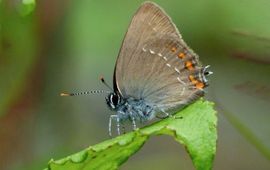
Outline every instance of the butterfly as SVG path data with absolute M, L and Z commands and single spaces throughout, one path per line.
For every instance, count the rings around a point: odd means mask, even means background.
M 203 67 L 199 61 L 198 56 L 186 44 L 183 40 L 178 30 L 170 18 L 157 4 L 150 2 L 146 2 L 142 4 L 133 17 L 122 44 L 115 66 L 113 82 L 113 91 L 108 94 L 105 99 L 108 106 L 115 114 L 110 115 L 109 124 L 109 135 L 112 136 L 112 121 L 116 122 L 118 135 L 121 135 L 121 127 L 125 121 L 130 121 L 134 130 L 137 129 L 137 122 L 148 122 L 156 117 L 161 118 L 157 115 L 163 114 L 162 118 L 166 118 L 172 115 L 178 110 L 204 95 L 204 90 L 208 85 L 207 76 L 213 73 L 207 70 L 208 66 Z M 63 96 L 77 95 L 82 93 L 62 93 Z M 104 91 L 92 91 L 90 92 L 84 92 L 85 94 L 102 92 Z M 107 85 L 103 78 L 101 81 Z

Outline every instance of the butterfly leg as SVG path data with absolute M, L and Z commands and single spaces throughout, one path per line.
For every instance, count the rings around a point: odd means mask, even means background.
M 117 132 L 119 136 L 121 134 L 120 127 L 120 119 L 117 115 L 116 117 L 117 125 Z
M 112 129 L 111 131 L 112 127 L 112 121 L 113 119 L 117 119 L 119 117 L 116 115 L 110 115 L 109 122 L 109 136 L 112 137 Z
M 135 117 L 133 116 L 131 117 L 133 129 L 134 130 L 138 129 L 137 128 L 136 121 L 135 122 Z
M 125 128 L 124 124 L 123 126 L 122 124 L 122 131 L 124 135 L 126 133 Z

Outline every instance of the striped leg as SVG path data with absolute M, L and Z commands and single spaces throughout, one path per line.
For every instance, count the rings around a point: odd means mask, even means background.
M 131 118 L 132 120 L 133 130 L 136 130 L 137 128 L 136 124 L 135 117 L 132 116 Z
M 119 136 L 121 134 L 120 127 L 120 120 L 118 116 L 116 117 L 117 125 L 117 132 Z
M 109 122 L 109 136 L 112 137 L 112 121 L 113 119 L 117 119 L 119 117 L 116 115 L 110 115 Z

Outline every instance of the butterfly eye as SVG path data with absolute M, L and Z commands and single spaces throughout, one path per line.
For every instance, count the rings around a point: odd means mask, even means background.
M 117 108 L 117 107 L 120 103 L 120 99 L 121 100 L 119 95 L 114 93 L 110 93 L 106 98 L 106 102 L 110 109 L 114 109 L 113 110 Z
M 114 93 L 115 94 L 111 94 L 110 99 L 111 103 L 115 106 L 116 106 L 120 103 L 120 99 L 119 95 Z

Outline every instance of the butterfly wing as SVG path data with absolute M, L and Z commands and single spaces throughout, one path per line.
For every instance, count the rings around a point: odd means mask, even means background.
M 118 92 L 125 98 L 132 97 L 136 99 L 142 99 L 162 110 L 176 109 L 203 95 L 203 89 L 206 83 L 203 81 L 202 68 L 198 60 L 198 56 L 190 49 L 182 39 L 177 29 L 168 16 L 162 9 L 155 4 L 147 2 L 140 7 L 133 18 L 126 34 L 116 63 L 114 79 L 114 89 Z

